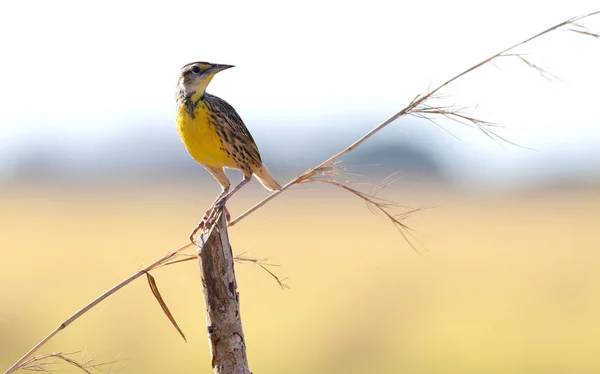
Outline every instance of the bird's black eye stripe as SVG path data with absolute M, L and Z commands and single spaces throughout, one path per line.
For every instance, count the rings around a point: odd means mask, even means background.
M 194 66 L 191 70 L 193 73 L 198 74 L 200 73 L 200 68 L 198 66 Z

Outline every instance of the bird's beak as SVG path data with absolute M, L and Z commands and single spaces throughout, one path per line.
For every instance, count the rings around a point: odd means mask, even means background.
M 235 67 L 234 66 L 234 65 L 216 64 L 211 67 L 210 70 L 211 73 L 215 74 L 224 70 Z

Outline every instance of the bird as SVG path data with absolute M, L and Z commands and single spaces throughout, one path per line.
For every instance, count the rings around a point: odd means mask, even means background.
M 177 105 L 176 122 L 177 131 L 185 147 L 192 158 L 206 169 L 215 178 L 222 188 L 221 192 L 205 215 L 202 224 L 213 208 L 224 208 L 227 200 L 249 182 L 254 175 L 265 188 L 270 191 L 276 191 L 281 189 L 280 185 L 272 175 L 262 161 L 259 150 L 252 136 L 240 116 L 232 106 L 224 100 L 205 91 L 207 87 L 217 73 L 233 67 L 233 65 L 217 64 L 205 62 L 193 62 L 184 65 L 181 69 L 176 88 L 176 101 Z M 243 177 L 242 181 L 230 190 L 231 184 L 225 172 L 225 168 L 238 169 L 242 171 Z M 229 213 L 225 210 L 227 218 Z

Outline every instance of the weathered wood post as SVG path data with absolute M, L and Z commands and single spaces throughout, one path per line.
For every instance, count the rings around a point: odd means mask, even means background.
M 237 286 L 234 269 L 234 259 L 229 241 L 225 214 L 220 214 L 214 228 L 208 232 L 204 232 L 198 240 L 197 248 L 206 307 L 206 322 L 212 360 L 211 364 L 215 374 L 251 374 L 247 361 L 245 340 L 242 327 Z

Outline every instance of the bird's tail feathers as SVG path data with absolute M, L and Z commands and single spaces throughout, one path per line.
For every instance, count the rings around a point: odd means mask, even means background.
M 266 166 L 263 163 L 260 168 L 256 170 L 254 170 L 254 174 L 263 186 L 268 190 L 273 191 L 280 190 L 281 186 L 279 184 L 270 173 Z

